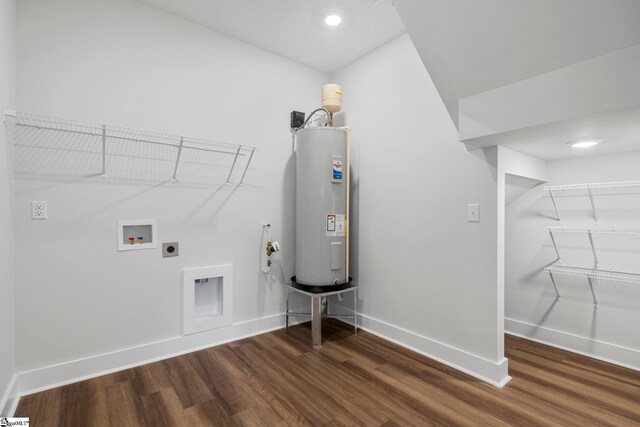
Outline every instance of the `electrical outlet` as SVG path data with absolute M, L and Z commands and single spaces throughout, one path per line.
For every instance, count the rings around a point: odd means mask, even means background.
M 479 204 L 469 204 L 467 207 L 467 221 L 470 222 L 480 222 L 479 213 Z
M 46 220 L 47 218 L 47 202 L 45 201 L 32 201 L 32 205 L 31 216 L 33 220 Z
M 171 257 L 175 257 L 179 255 L 179 243 L 177 242 L 171 242 L 167 243 L 163 243 L 162 248 L 163 246 L 163 250 L 162 254 L 163 258 Z

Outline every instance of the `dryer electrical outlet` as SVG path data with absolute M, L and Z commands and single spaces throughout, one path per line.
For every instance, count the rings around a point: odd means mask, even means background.
M 177 242 L 170 242 L 166 243 L 162 243 L 162 248 L 163 249 L 162 254 L 163 258 L 173 257 L 177 257 L 179 254 L 179 243 Z

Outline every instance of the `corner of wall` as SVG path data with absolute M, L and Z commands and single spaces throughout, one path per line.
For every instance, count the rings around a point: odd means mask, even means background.
M 8 236 L 0 249 L 0 299 L 3 303 L 3 308 L 0 312 L 0 371 L 0 414 L 6 414 L 5 406 L 9 400 L 15 377 L 15 295 L 14 254 L 13 201 L 13 189 L 7 140 L 6 129 L 3 122 L 0 132 L 0 235 Z M 0 3 L 0 77 L 0 107 L 13 107 L 15 100 L 16 8 L 17 0 L 9 0 Z
M 459 169 L 440 167 L 425 168 L 424 175 L 420 175 L 423 188 L 433 185 L 428 192 L 439 209 L 429 208 L 424 215 L 432 215 L 432 223 L 442 221 L 462 229 L 473 236 L 478 247 L 491 248 L 481 252 L 486 255 L 486 264 L 495 267 L 495 201 L 498 159 L 497 148 L 467 152 L 459 141 L 457 129 L 449 122 L 451 117 L 409 37 L 404 36 L 390 42 L 330 76 L 345 87 L 344 108 L 350 125 L 354 125 L 354 145 L 360 147 L 358 141 L 363 141 L 359 156 L 366 156 L 368 163 L 389 161 L 389 153 L 381 149 L 389 138 L 399 138 L 414 143 L 415 149 L 428 149 L 430 154 L 460 164 Z M 363 287 L 359 297 L 366 301 L 358 314 L 358 326 L 367 331 L 497 386 L 505 384 L 508 380 L 507 360 L 499 349 L 503 330 L 497 326 L 503 320 L 494 309 L 498 303 L 493 297 L 495 282 L 495 271 L 481 277 L 487 292 L 482 296 L 484 309 L 475 313 L 475 320 L 482 319 L 483 335 L 491 333 L 491 344 L 464 343 L 455 336 L 459 330 L 424 326 L 432 322 L 428 315 L 413 308 L 409 316 L 398 316 L 382 308 L 391 304 L 395 308 L 398 302 L 380 301 L 384 286 L 380 275 L 375 274 L 375 262 L 365 261 L 366 255 L 360 261 L 358 280 Z M 374 201 L 385 188 L 377 187 L 379 174 L 370 173 L 366 167 L 358 171 L 358 183 L 362 177 L 369 185 L 376 188 L 376 194 L 371 194 L 368 188 L 358 192 L 358 203 L 372 210 Z M 466 224 L 464 213 L 465 204 L 473 201 L 483 203 L 486 207 L 484 223 L 478 226 Z M 366 252 L 365 241 L 377 232 L 370 221 L 352 214 L 358 224 L 358 233 L 362 238 L 358 253 Z M 438 182 L 448 179 L 461 184 L 455 197 L 437 191 Z M 443 270 L 435 260 L 432 265 L 426 266 L 435 275 L 451 276 L 450 263 Z M 439 225 L 429 226 L 422 222 L 422 232 L 437 239 Z M 460 258 L 460 251 L 447 241 L 448 259 Z M 461 325 L 452 317 L 461 317 L 451 314 L 452 318 L 440 317 L 439 323 Z M 428 117 L 428 126 L 422 127 L 423 122 L 412 121 L 411 117 Z M 419 289 L 405 288 L 406 295 L 418 295 Z M 460 279 L 470 283 L 479 278 L 466 276 Z M 433 261 L 443 254 L 424 254 Z M 398 271 L 408 271 L 414 268 L 398 266 Z M 441 276 L 437 276 L 433 281 L 446 282 Z M 340 310 L 349 310 L 348 305 L 341 305 Z M 372 93 L 376 93 L 376 102 L 372 102 Z M 376 70 L 368 73 L 363 77 L 364 70 Z M 379 109 L 378 104 L 384 104 L 386 109 Z M 426 207 L 417 202 L 417 209 Z M 409 310 L 404 306 L 396 312 Z M 397 93 L 404 93 L 407 97 L 399 97 Z M 386 117 L 377 120 L 371 117 Z M 475 182 L 469 186 L 467 180 Z M 397 161 L 407 161 L 401 157 Z

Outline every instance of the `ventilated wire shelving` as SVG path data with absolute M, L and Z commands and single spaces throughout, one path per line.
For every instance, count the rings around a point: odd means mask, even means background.
M 594 288 L 594 281 L 598 280 L 611 282 L 640 284 L 640 273 L 635 273 L 612 270 L 606 270 L 598 268 L 599 260 L 594 239 L 594 235 L 615 236 L 628 236 L 635 237 L 640 236 L 640 227 L 628 227 L 624 228 L 616 227 L 561 227 L 546 227 L 545 231 L 549 233 L 557 256 L 556 262 L 544 269 L 550 276 L 558 301 L 561 297 L 555 279 L 556 275 L 587 279 L 593 299 L 594 304 L 597 308 L 598 302 Z M 560 253 L 556 240 L 556 235 L 565 233 L 583 235 L 588 237 L 594 260 L 594 268 L 587 268 L 563 265 Z M 544 190 L 549 192 L 558 220 L 562 221 L 555 195 L 558 191 L 586 190 L 589 197 L 594 218 L 597 223 L 598 218 L 593 190 L 618 189 L 640 187 L 640 180 L 626 181 L 545 186 Z
M 626 283 L 636 283 L 640 284 L 640 273 L 633 273 L 611 270 L 605 270 L 594 268 L 588 268 L 567 266 L 556 264 L 545 268 L 546 271 L 556 274 L 571 276 L 581 278 L 587 278 L 605 280 Z
M 608 189 L 615 188 L 636 187 L 640 187 L 640 180 L 632 180 L 630 181 L 621 181 L 598 183 L 565 184 L 559 185 L 546 186 L 543 188 L 547 191 L 579 190 L 586 189 Z
M 603 227 L 588 227 L 584 228 L 576 227 L 577 228 L 569 227 L 546 227 L 545 230 L 550 233 L 562 233 L 585 234 L 613 235 L 626 236 L 640 236 L 640 227 L 634 228 L 631 227 L 627 228 Z
M 575 228 L 569 227 L 546 227 L 545 230 L 550 236 L 559 261 L 561 258 L 555 236 L 555 234 L 578 234 L 587 236 L 593 253 L 595 265 L 599 262 L 593 235 L 624 236 L 640 236 L 640 228 L 620 228 L 610 227 L 612 228 L 598 227 Z
M 238 145 L 200 138 L 196 138 L 74 120 L 10 110 L 5 110 L 4 118 L 10 128 L 14 157 L 14 170 L 19 174 L 45 176 L 84 176 L 99 175 L 106 178 L 164 181 L 172 181 L 177 183 L 212 184 L 243 184 L 257 148 L 252 146 Z
M 598 300 L 595 293 L 594 284 L 595 280 L 615 282 L 618 283 L 627 283 L 640 284 L 640 273 L 633 273 L 611 270 L 605 270 L 594 268 L 587 268 L 568 266 L 562 265 L 560 262 L 544 268 L 549 274 L 556 293 L 557 300 L 560 300 L 560 294 L 555 279 L 555 275 L 567 276 L 579 278 L 587 279 L 593 299 L 594 306 L 598 307 Z
M 597 222 L 598 218 L 594 198 L 593 190 L 616 189 L 636 187 L 640 187 L 640 180 L 633 180 L 631 181 L 619 181 L 615 182 L 593 183 L 572 184 L 545 186 L 544 190 L 549 192 L 557 217 L 557 221 L 561 221 L 561 217 L 556 198 L 555 199 L 555 194 L 560 191 L 577 190 L 586 190 L 590 200 L 595 221 Z

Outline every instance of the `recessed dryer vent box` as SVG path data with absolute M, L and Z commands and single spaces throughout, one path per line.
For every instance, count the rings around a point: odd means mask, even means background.
M 232 265 L 223 265 L 200 268 L 184 269 L 183 274 L 183 334 L 186 335 L 231 325 L 232 321 L 232 311 L 233 269 Z
M 147 249 L 155 248 L 158 246 L 157 239 L 157 224 L 156 220 L 120 220 L 117 222 L 118 232 L 118 251 L 125 251 Z

